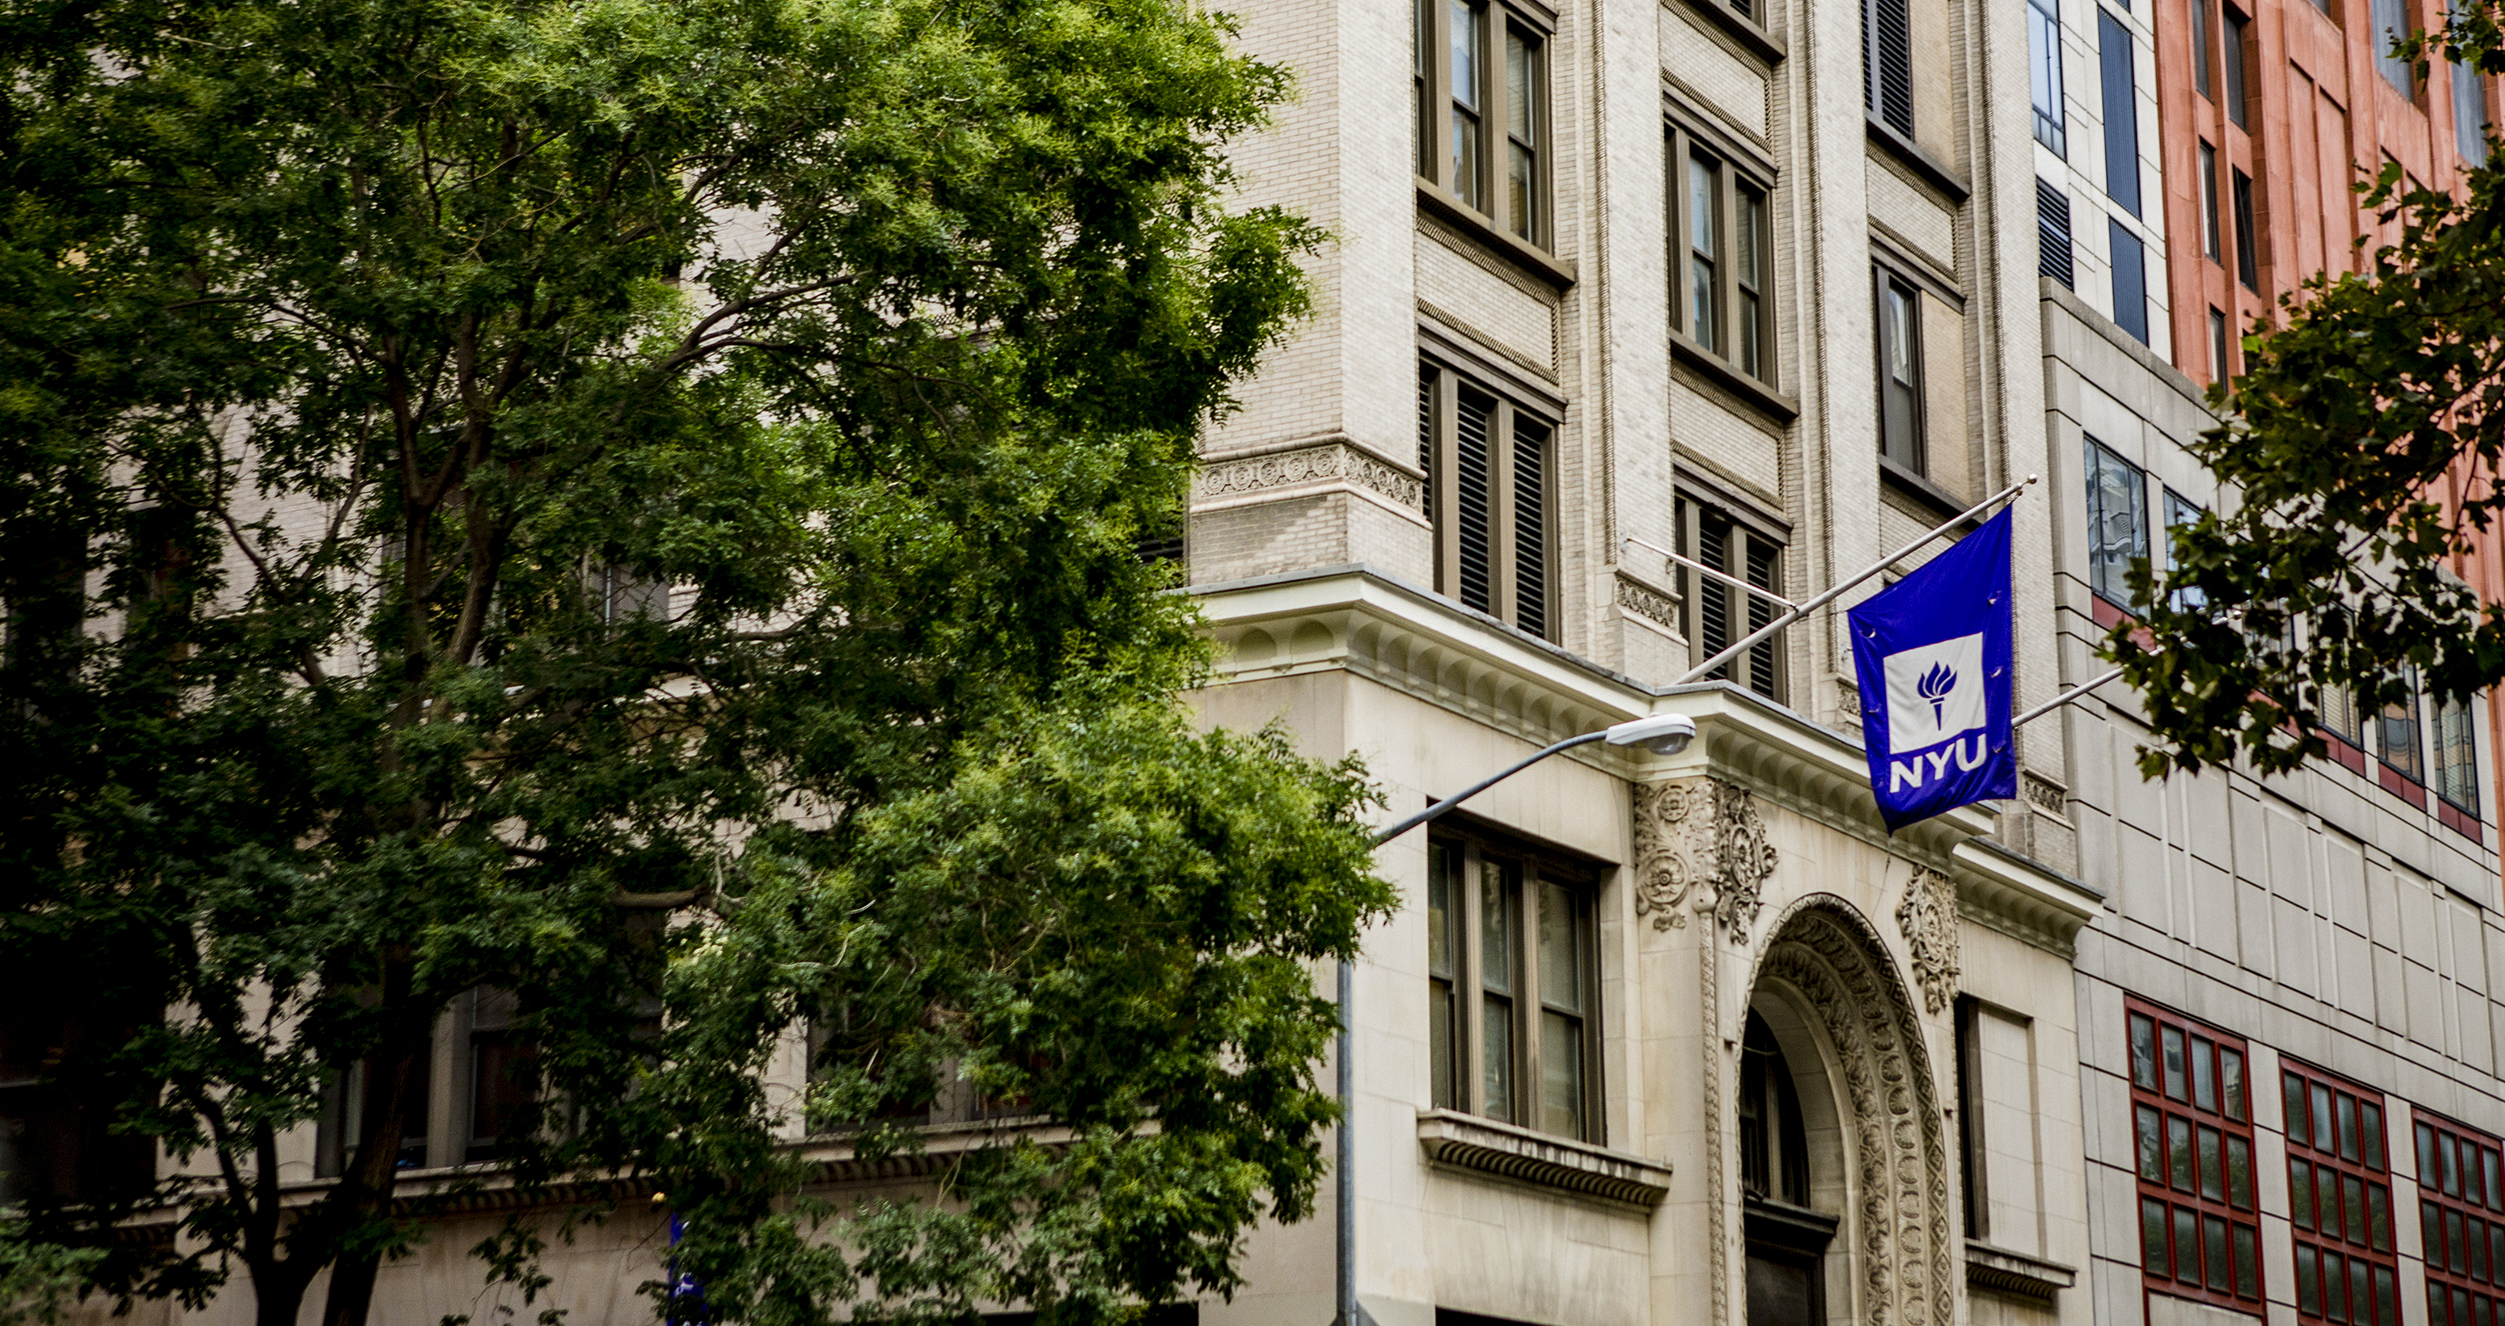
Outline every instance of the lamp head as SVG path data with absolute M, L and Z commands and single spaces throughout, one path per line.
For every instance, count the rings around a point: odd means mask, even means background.
M 1658 714 L 1638 718 L 1614 725 L 1606 730 L 1605 739 L 1608 744 L 1623 746 L 1634 745 L 1657 755 L 1670 756 L 1683 753 L 1696 733 L 1692 719 L 1680 714 Z

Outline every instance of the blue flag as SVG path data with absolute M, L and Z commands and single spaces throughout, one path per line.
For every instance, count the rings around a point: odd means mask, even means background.
M 2017 767 L 2012 739 L 2012 613 L 2009 509 L 1881 593 L 1848 611 L 1868 763 L 1877 804 L 1890 831 L 1969 803 L 2017 796 Z

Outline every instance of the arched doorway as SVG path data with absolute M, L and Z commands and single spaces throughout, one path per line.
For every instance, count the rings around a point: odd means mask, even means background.
M 1796 1326 L 1852 1319 L 1874 1326 L 1947 1326 L 1955 1320 L 1955 1254 L 1949 1199 L 1950 1171 L 1937 1095 L 1918 1021 L 1903 982 L 1874 929 L 1837 899 L 1821 898 L 1800 903 L 1777 927 L 1763 951 L 1744 1019 L 1735 1107 L 1745 1247 L 1747 1252 L 1747 1326 Z

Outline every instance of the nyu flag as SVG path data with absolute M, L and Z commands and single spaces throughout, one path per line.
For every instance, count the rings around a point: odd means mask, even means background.
M 1848 611 L 1869 768 L 1879 807 L 1890 831 L 1968 803 L 2017 796 L 2017 770 L 2012 739 L 2010 512 L 2006 509 L 1979 529 L 1872 599 Z

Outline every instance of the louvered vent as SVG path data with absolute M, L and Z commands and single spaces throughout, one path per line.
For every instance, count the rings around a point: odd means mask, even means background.
M 1483 612 L 1494 612 L 1492 593 L 1489 427 L 1493 401 L 1466 391 L 1459 394 L 1455 422 L 1455 474 L 1458 557 L 1458 598 L 1467 607 Z
M 2039 177 L 2037 184 L 2039 243 L 2039 272 L 2068 288 L 2075 288 L 2071 205 L 2066 195 Z
M 1909 7 L 1907 0 L 1865 0 L 1864 46 L 1866 91 L 1872 112 L 1890 126 L 1909 137 L 1913 132 Z
M 1547 429 L 1533 427 L 1517 413 L 1513 443 L 1513 482 L 1514 602 L 1517 626 L 1547 639 L 1545 513 L 1544 505 Z

